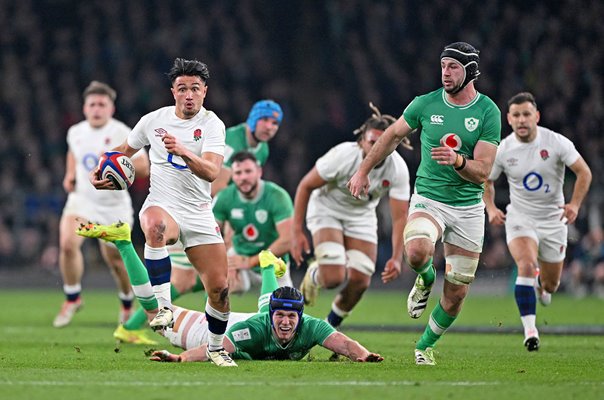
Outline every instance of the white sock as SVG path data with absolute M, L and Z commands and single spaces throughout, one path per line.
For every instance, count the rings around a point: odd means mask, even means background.
M 63 286 L 63 290 L 66 295 L 75 294 L 81 292 L 82 288 L 81 289 L 81 284 L 69 285 L 64 284 Z
M 118 295 L 119 299 L 121 300 L 130 301 L 134 300 L 134 295 L 133 291 L 129 291 L 128 293 L 119 292 Z
M 334 301 L 332 304 L 331 309 L 335 314 L 342 318 L 346 318 L 350 313 L 352 311 L 346 311 L 339 309 L 339 308 Z
M 158 302 L 158 308 L 166 307 L 172 309 L 171 297 L 170 288 L 170 282 L 169 282 L 153 286 L 153 291 L 156 298 Z
M 538 337 L 538 331 L 536 327 L 536 315 L 524 315 L 526 316 L 521 316 L 521 320 L 524 328 L 524 332 L 525 338 L 534 336 Z
M 230 311 L 222 312 L 213 308 L 207 301 L 206 304 L 205 311 L 208 316 L 222 322 L 223 326 L 226 332 L 226 324 L 228 321 L 230 315 Z M 214 333 L 208 329 L 208 347 L 209 351 L 214 351 L 219 350 L 223 348 L 224 333 Z M 208 321 L 209 324 L 212 321 Z M 210 326 L 207 327 L 210 328 Z

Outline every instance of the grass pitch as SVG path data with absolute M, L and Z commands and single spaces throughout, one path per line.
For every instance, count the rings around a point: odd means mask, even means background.
M 538 309 L 538 323 L 542 330 L 542 346 L 539 352 L 529 354 L 522 345 L 521 327 L 512 297 L 485 297 L 469 295 L 462 313 L 451 330 L 439 341 L 435 352 L 438 366 L 415 366 L 413 358 L 414 345 L 427 320 L 428 311 L 419 321 L 410 320 L 404 311 L 406 294 L 397 292 L 369 292 L 345 324 L 344 332 L 385 357 L 382 364 L 359 364 L 346 361 L 328 362 L 330 353 L 320 348 L 313 350 L 307 360 L 298 362 L 260 361 L 238 361 L 240 368 L 220 369 L 208 363 L 167 364 L 147 361 L 148 346 L 117 345 L 111 335 L 115 327 L 118 303 L 113 291 L 84 291 L 85 306 L 70 326 L 62 329 L 52 328 L 52 320 L 63 299 L 59 291 L 23 291 L 11 290 L 0 293 L 4 311 L 0 328 L 0 399 L 189 399 L 302 399 L 399 399 L 403 398 L 424 399 L 600 399 L 604 390 L 604 335 L 562 335 L 566 331 L 587 332 L 604 328 L 603 301 L 591 298 L 581 300 L 555 295 L 551 307 Z M 255 311 L 255 296 L 232 296 L 232 308 L 237 311 Z M 334 292 L 326 292 L 321 295 L 317 306 L 306 310 L 310 315 L 325 317 Z M 191 308 L 201 308 L 202 300 L 198 295 L 187 295 L 178 303 Z M 159 347 L 177 351 L 158 335 Z M 429 305 L 430 310 L 438 296 L 434 296 Z

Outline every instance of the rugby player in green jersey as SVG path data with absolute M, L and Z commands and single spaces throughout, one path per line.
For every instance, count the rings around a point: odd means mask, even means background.
M 416 345 L 415 360 L 417 365 L 435 365 L 433 347 L 458 316 L 475 275 L 483 245 L 485 216 L 482 195 L 494 161 L 500 139 L 501 114 L 493 100 L 475 90 L 474 81 L 479 75 L 479 52 L 470 43 L 456 42 L 446 46 L 440 56 L 442 88 L 415 98 L 404 111 L 402 116 L 384 132 L 348 183 L 351 194 L 357 197 L 364 195 L 369 187 L 369 172 L 394 150 L 402 140 L 414 130 L 419 128 L 421 144 L 421 160 L 416 176 L 415 189 L 410 202 L 408 221 L 404 232 L 405 260 L 418 275 L 406 305 L 411 318 L 419 318 L 425 309 L 435 278 L 435 270 L 432 260 L 437 239 L 443 241 L 446 265 L 443 295 L 431 313 L 425 331 Z
M 235 324 L 230 328 L 224 341 L 224 346 L 234 359 L 257 360 L 299 360 L 305 357 L 314 346 L 321 346 L 357 362 L 383 362 L 383 357 L 376 353 L 370 352 L 358 342 L 339 332 L 325 321 L 303 314 L 304 302 L 302 294 L 295 288 L 286 286 L 276 289 L 272 294 L 268 305 L 256 315 Z M 207 345 L 203 344 L 176 355 L 164 350 L 154 352 L 151 360 L 156 361 L 178 362 L 207 361 L 206 350 Z
M 269 148 L 268 143 L 276 134 L 279 128 L 283 118 L 283 112 L 281 106 L 273 100 L 265 99 L 255 103 L 250 110 L 247 120 L 242 123 L 227 129 L 225 139 L 225 155 L 223 165 L 217 178 L 212 183 L 212 196 L 214 197 L 217 193 L 228 185 L 232 174 L 232 157 L 237 153 L 241 151 L 248 151 L 254 154 L 258 161 L 259 165 L 263 166 L 267 161 L 269 154 Z
M 274 183 L 262 179 L 262 169 L 253 153 L 242 150 L 232 157 L 232 167 L 233 183 L 219 193 L 214 201 L 213 209 L 216 220 L 223 231 L 228 227 L 232 234 L 228 255 L 229 269 L 229 292 L 238 293 L 247 291 L 253 283 L 260 283 L 259 252 L 265 249 L 271 250 L 276 256 L 281 257 L 288 263 L 293 209 L 293 202 L 286 190 Z M 279 278 L 279 286 L 293 286 L 289 272 Z

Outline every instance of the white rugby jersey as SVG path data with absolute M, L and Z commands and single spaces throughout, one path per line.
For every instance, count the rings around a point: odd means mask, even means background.
M 370 184 L 368 195 L 364 195 L 360 198 L 354 198 L 347 187 L 347 183 L 359 167 L 363 159 L 362 150 L 356 142 L 344 142 L 330 149 L 327 153 L 317 160 L 315 165 L 319 174 L 327 183 L 320 188 L 314 190 L 311 196 L 309 204 L 309 213 L 315 202 L 321 203 L 332 211 L 335 218 L 346 219 L 352 217 L 365 216 L 369 213 L 373 215 L 381 197 L 388 193 L 391 198 L 399 200 L 408 200 L 410 196 L 409 173 L 407 165 L 401 156 L 396 151 L 389 155 L 380 167 L 372 169 L 369 174 Z
M 132 147 L 138 149 L 150 144 L 150 150 L 149 154 L 151 166 L 149 198 L 160 204 L 171 205 L 194 212 L 198 211 L 200 204 L 211 203 L 211 183 L 193 174 L 181 157 L 170 154 L 166 151 L 161 138 L 167 133 L 172 135 L 188 149 L 198 156 L 206 152 L 212 152 L 224 156 L 225 138 L 225 125 L 214 113 L 202 107 L 198 114 L 190 119 L 182 119 L 176 116 L 175 105 L 161 108 L 142 117 L 128 137 L 128 144 Z
M 76 177 L 75 192 L 91 201 L 100 205 L 109 207 L 123 205 L 130 205 L 131 201 L 128 191 L 96 190 L 89 180 L 89 174 L 98 164 L 100 156 L 105 152 L 111 150 L 124 142 L 130 132 L 130 128 L 120 121 L 111 118 L 103 127 L 94 128 L 85 120 L 78 123 L 69 128 L 67 135 L 68 146 L 75 159 L 76 165 Z
M 563 189 L 565 166 L 569 166 L 576 162 L 580 157 L 572 142 L 567 138 L 560 134 L 538 125 L 536 138 L 530 143 L 520 142 L 513 132 L 501 141 L 489 179 L 496 180 L 502 172 L 507 176 L 510 192 L 510 205 L 515 210 L 536 217 L 548 218 L 561 215 L 562 210 L 558 207 L 565 204 Z
M 191 349 L 200 346 L 205 343 L 208 343 L 208 323 L 206 317 L 205 312 L 196 311 L 174 306 L 174 327 L 159 332 L 169 340 L 172 345 L 185 349 Z M 230 312 L 229 319 L 227 325 L 227 330 L 235 324 L 256 315 L 256 313 L 246 313 Z

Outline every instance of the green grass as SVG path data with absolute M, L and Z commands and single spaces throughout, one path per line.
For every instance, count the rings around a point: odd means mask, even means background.
M 52 329 L 51 322 L 63 298 L 59 292 L 14 290 L 0 293 L 4 312 L 0 329 L 0 399 L 189 399 L 247 399 L 375 399 L 510 399 L 573 399 L 600 399 L 604 390 L 604 336 L 542 335 L 542 349 L 536 353 L 529 353 L 523 348 L 521 333 L 472 334 L 448 332 L 439 343 L 436 350 L 438 366 L 418 367 L 413 364 L 413 348 L 419 332 L 360 331 L 352 328 L 361 325 L 392 326 L 422 329 L 428 316 L 416 321 L 410 320 L 404 312 L 404 293 L 370 291 L 347 321 L 346 333 L 386 358 L 382 364 L 360 364 L 348 362 L 327 362 L 330 353 L 322 349 L 314 349 L 308 360 L 297 362 L 239 362 L 239 368 L 225 370 L 206 363 L 170 364 L 148 362 L 144 353 L 149 347 L 126 345 L 117 347 L 111 336 L 117 314 L 117 300 L 112 292 L 88 291 L 84 294 L 85 306 L 68 328 Z M 520 327 L 512 297 L 484 297 L 471 295 L 455 325 L 499 328 Z M 539 325 L 552 327 L 568 325 L 604 325 L 603 301 L 594 299 L 577 300 L 555 295 L 553 304 L 545 309 L 539 308 Z M 232 297 L 233 310 L 254 311 L 254 295 Z M 307 309 L 310 314 L 323 317 L 329 308 L 332 293 L 324 293 L 316 307 Z M 179 303 L 185 306 L 199 308 L 202 300 L 190 294 Z M 160 347 L 177 351 L 159 336 Z

